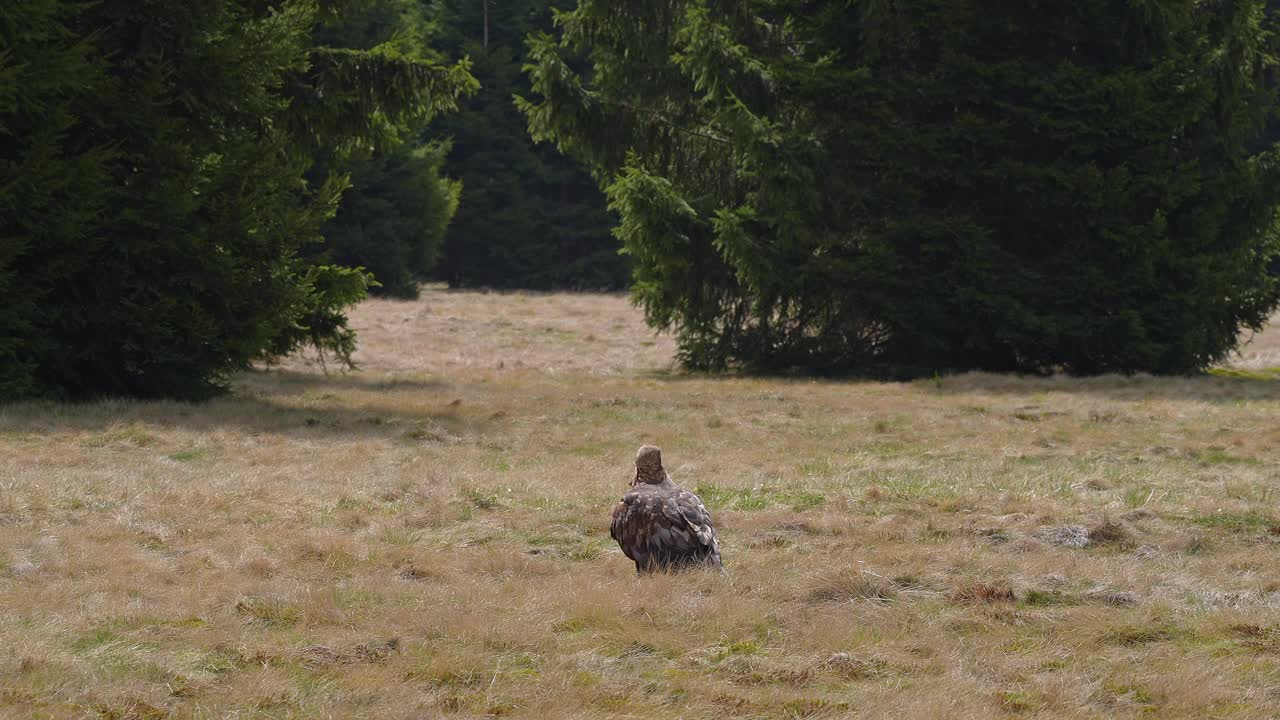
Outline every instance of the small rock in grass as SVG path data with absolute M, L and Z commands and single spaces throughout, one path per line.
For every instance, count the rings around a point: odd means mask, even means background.
M 1138 595 L 1132 592 L 1124 591 L 1116 592 L 1103 593 L 1098 596 L 1101 601 L 1107 604 L 1122 607 L 1132 607 L 1138 605 L 1140 601 Z
M 1047 543 L 1061 547 L 1076 548 L 1083 548 L 1090 544 L 1089 530 L 1085 527 L 1077 525 L 1055 527 L 1042 527 L 1034 533 L 1035 537 Z
M 1065 586 L 1068 582 L 1066 578 L 1063 575 L 1054 573 L 1043 575 L 1042 582 L 1047 586 L 1055 588 Z

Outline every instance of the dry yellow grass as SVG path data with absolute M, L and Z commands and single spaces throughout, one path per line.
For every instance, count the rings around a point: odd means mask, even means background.
M 455 293 L 430 288 L 419 303 L 369 302 L 354 314 L 364 340 L 359 373 L 323 375 L 302 359 L 240 378 L 234 396 L 204 405 L 126 402 L 0 406 L 0 715 L 7 717 L 706 717 L 1221 717 L 1274 718 L 1280 705 L 1280 462 L 1280 382 L 1272 379 L 1266 334 L 1227 377 L 1023 379 L 975 374 L 907 384 L 687 377 L 671 370 L 671 341 L 648 331 L 624 297 Z M 676 480 L 699 491 L 718 521 L 729 577 L 708 573 L 640 578 L 608 538 L 605 515 L 625 487 L 636 446 L 660 444 Z

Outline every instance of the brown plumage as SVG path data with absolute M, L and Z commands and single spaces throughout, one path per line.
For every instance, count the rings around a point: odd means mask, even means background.
M 717 536 L 708 512 L 697 496 L 673 483 L 663 468 L 660 449 L 647 445 L 638 450 L 633 487 L 612 510 L 610 535 L 618 542 L 626 556 L 636 563 L 637 572 L 680 569 L 691 566 L 712 566 L 723 570 Z

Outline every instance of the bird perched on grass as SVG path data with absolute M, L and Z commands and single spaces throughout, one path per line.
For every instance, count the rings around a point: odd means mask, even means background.
M 711 566 L 723 570 L 717 536 L 708 512 L 697 496 L 673 483 L 663 467 L 660 448 L 645 444 L 638 451 L 632 488 L 612 510 L 610 534 L 619 544 L 625 555 L 636 563 L 637 573 L 681 569 L 693 566 Z

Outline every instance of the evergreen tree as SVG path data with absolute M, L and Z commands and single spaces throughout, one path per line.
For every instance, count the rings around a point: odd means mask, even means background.
M 108 205 L 109 174 L 106 166 L 113 156 L 105 143 L 77 124 L 75 110 L 102 88 L 105 78 L 91 58 L 92 47 L 69 28 L 73 7 L 60 0 L 0 4 L 0 399 L 28 394 L 39 388 L 38 359 L 57 350 L 52 340 L 38 331 L 56 282 L 73 266 L 77 250 L 95 231 Z M 50 260 L 33 264 L 27 259 L 39 252 Z
M 408 299 L 418 297 L 418 281 L 430 276 L 436 266 L 445 231 L 457 207 L 462 183 L 443 177 L 442 167 L 449 148 L 447 143 L 429 143 L 416 147 L 408 141 L 394 148 L 359 159 L 348 159 L 340 165 L 349 172 L 351 187 L 344 193 L 336 215 L 322 229 L 324 244 L 318 262 L 367 268 L 378 284 L 371 289 L 373 293 Z
M 623 219 L 617 232 L 637 262 L 635 294 L 653 325 L 676 329 L 683 361 L 699 368 L 916 371 L 946 369 L 1190 372 L 1221 359 L 1236 346 L 1239 329 L 1261 327 L 1277 304 L 1277 288 L 1266 267 L 1276 255 L 1277 160 L 1274 148 L 1249 149 L 1274 103 L 1264 78 L 1272 52 L 1261 1 L 1253 0 L 980 4 L 974 0 L 906 0 L 896 3 L 758 0 L 613 3 L 584 0 L 559 19 L 560 37 L 539 36 L 532 52 L 534 99 L 523 104 L 533 130 L 591 164 Z
M 344 194 L 336 215 L 322 229 L 324 244 L 316 249 L 317 262 L 367 268 L 378 282 L 370 291 L 400 298 L 417 298 L 419 280 L 429 277 L 437 262 L 445 231 L 457 207 L 460 184 L 444 176 L 442 170 L 449 143 L 422 139 L 427 117 L 397 128 L 396 135 L 377 148 L 361 147 L 342 154 L 327 153 L 310 175 L 317 178 L 336 171 L 347 172 L 351 186 Z M 366 0 L 332 15 L 316 32 L 316 41 L 323 46 L 372 51 L 384 46 L 418 60 L 439 61 L 437 53 L 426 43 L 431 29 L 417 0 Z
M 618 252 L 620 243 L 610 234 L 611 218 L 606 210 L 606 200 L 585 170 L 547 144 L 536 145 L 529 136 L 525 120 L 513 103 L 513 94 L 528 92 L 528 83 L 520 68 L 525 59 L 524 38 L 531 31 L 550 27 L 551 0 L 515 0 L 499 3 L 470 0 L 436 0 L 431 9 L 441 47 L 451 54 L 469 56 L 482 89 L 460 112 L 441 119 L 436 127 L 453 138 L 446 170 L 461 179 L 464 188 L 458 212 L 448 230 L 438 275 L 455 287 L 617 289 L 626 285 L 630 264 Z
M 0 387 L 5 397 L 39 394 L 78 398 L 110 395 L 201 398 L 224 387 L 228 374 L 256 359 L 310 342 L 349 355 L 353 340 L 340 308 L 363 295 L 367 275 L 359 270 L 305 263 L 298 254 L 332 214 L 346 181 L 340 174 L 311 185 L 304 180 L 318 150 L 376 146 L 394 136 L 396 127 L 449 107 L 474 82 L 462 66 L 446 67 L 406 57 L 387 47 L 369 52 L 315 46 L 312 33 L 323 14 L 341 10 L 336 4 L 289 0 L 271 7 L 247 0 L 133 2 L 129 0 L 36 0 L 0 8 L 0 131 L 11 141 L 0 144 L 0 303 Z

